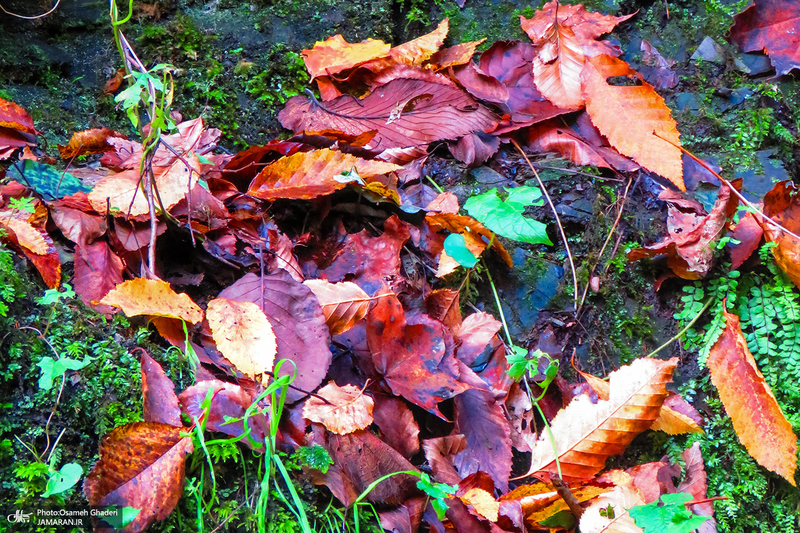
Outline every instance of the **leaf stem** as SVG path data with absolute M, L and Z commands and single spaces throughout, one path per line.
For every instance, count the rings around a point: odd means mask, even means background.
M 652 357 L 667 347 L 674 342 L 680 339 L 698 320 L 709 307 L 710 307 L 714 300 L 714 297 L 708 299 L 704 305 L 693 319 L 680 331 L 674 336 L 650 353 L 644 357 Z

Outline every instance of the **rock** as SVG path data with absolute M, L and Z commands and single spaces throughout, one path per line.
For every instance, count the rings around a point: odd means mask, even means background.
M 717 43 L 710 37 L 706 36 L 700 45 L 691 57 L 692 61 L 697 61 L 699 59 L 720 64 L 724 64 L 726 61 L 726 52 L 724 48 Z

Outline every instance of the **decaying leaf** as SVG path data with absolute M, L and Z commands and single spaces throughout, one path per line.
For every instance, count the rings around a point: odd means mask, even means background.
M 124 529 L 128 532 L 135 533 L 144 531 L 153 521 L 166 519 L 180 499 L 184 483 L 185 456 L 192 451 L 191 437 L 180 437 L 185 428 L 152 422 L 139 422 L 120 426 L 104 437 L 100 445 L 98 460 L 84 482 L 84 492 L 90 505 L 104 507 L 115 505 L 140 509 L 135 519 Z
M 778 75 L 783 75 L 800 66 L 800 9 L 794 0 L 756 0 L 734 18 L 734 23 L 730 30 L 729 39 L 736 44 L 743 52 L 764 51 L 768 56 Z
M 479 488 L 471 488 L 460 498 L 464 504 L 470 505 L 478 515 L 492 522 L 496 522 L 499 518 L 500 504 L 490 493 L 483 489 Z
M 764 214 L 770 217 L 783 227 L 796 234 L 800 234 L 800 198 L 793 183 L 788 180 L 777 184 L 764 198 Z M 772 253 L 776 263 L 796 286 L 800 287 L 800 241 L 766 221 L 760 221 L 767 242 L 774 242 L 778 245 L 772 248 Z
M 332 283 L 325 280 L 307 280 L 303 283 L 312 290 L 319 301 L 332 336 L 346 331 L 366 316 L 372 298 L 357 285 L 352 282 L 346 282 Z
M 584 100 L 581 90 L 581 73 L 585 59 L 579 43 L 572 29 L 556 21 L 548 29 L 539 45 L 539 52 L 533 61 L 534 82 L 541 93 L 557 106 L 567 109 L 576 109 L 582 106 Z
M 568 480 L 588 479 L 602 469 L 608 457 L 622 452 L 637 434 L 649 428 L 658 417 L 663 402 L 667 395 L 666 387 L 677 364 L 677 357 L 667 361 L 642 358 L 610 374 L 608 400 L 600 400 L 594 405 L 588 396 L 582 395 L 576 398 L 552 420 L 551 427 L 556 442 L 551 444 L 547 431 L 532 446 L 532 459 L 528 474 L 545 471 L 557 476 L 553 447 L 557 448 L 563 479 Z
M 581 533 L 644 533 L 627 511 L 633 507 L 644 504 L 644 501 L 638 491 L 630 485 L 615 486 L 611 492 L 601 495 L 592 502 L 581 517 L 580 524 Z
M 531 528 L 536 529 L 543 527 L 550 522 L 560 514 L 572 515 L 568 505 L 553 486 L 549 483 L 536 483 L 517 487 L 512 491 L 500 497 L 500 501 L 516 501 L 520 503 L 526 524 Z M 581 503 L 589 501 L 604 493 L 608 492 L 609 488 L 590 483 L 588 484 L 570 486 L 570 492 Z
M 368 180 L 373 177 L 400 169 L 398 165 L 386 162 L 365 160 L 342 152 L 326 149 L 309 152 L 300 152 L 280 159 L 264 168 L 251 183 L 248 194 L 268 200 L 281 198 L 292 199 L 310 199 L 322 195 L 330 194 L 347 186 L 348 180 L 343 175 L 355 171 L 354 179 Z
M 192 324 L 196 324 L 203 320 L 204 312 L 184 293 L 175 293 L 165 281 L 140 278 L 136 278 L 119 284 L 107 294 L 103 298 L 99 303 L 121 308 L 127 316 L 147 315 L 161 317 L 180 319 Z
M 363 390 L 351 385 L 339 386 L 331 382 L 317 391 L 317 396 L 313 396 L 307 399 L 303 408 L 303 417 L 313 422 L 320 423 L 333 433 L 344 435 L 359 430 L 364 429 L 371 424 L 373 420 L 372 413 L 374 402 L 370 396 L 365 395 Z
M 142 349 L 141 360 L 142 389 L 143 403 L 143 416 L 146 422 L 155 422 L 177 426 L 181 426 L 181 412 L 178 402 L 178 398 L 174 390 L 174 384 L 166 375 L 161 365 L 152 358 L 146 351 Z
M 759 464 L 781 476 L 794 486 L 794 475 L 797 464 L 797 438 L 750 352 L 739 325 L 739 317 L 725 311 L 726 327 L 708 355 L 707 363 L 713 383 L 717 389 L 726 411 L 730 417 L 738 437 L 750 454 Z
M 614 86 L 608 84 L 606 78 L 620 76 L 631 76 L 638 79 L 640 75 L 631 69 L 626 62 L 601 54 L 586 61 L 582 75 L 587 110 L 594 124 L 619 152 L 632 158 L 643 167 L 664 177 L 680 189 L 685 191 L 682 173 L 682 160 L 677 125 L 663 99 L 648 83 L 641 81 L 642 85 Z
M 102 153 L 114 150 L 114 147 L 107 142 L 107 139 L 111 137 L 126 138 L 123 134 L 107 128 L 97 128 L 74 133 L 70 139 L 69 143 L 65 146 L 57 145 L 62 159 L 70 159 L 80 155 Z
M 268 373 L 272 371 L 277 351 L 276 339 L 269 321 L 259 306 L 251 302 L 230 300 L 223 298 L 217 298 L 209 302 L 206 313 L 207 319 L 218 350 L 240 371 L 251 379 L 261 376 L 261 382 L 266 386 L 271 378 Z

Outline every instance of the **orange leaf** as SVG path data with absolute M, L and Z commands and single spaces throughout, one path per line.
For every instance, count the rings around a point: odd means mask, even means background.
M 44 255 L 48 253 L 49 247 L 41 232 L 32 226 L 27 220 L 27 213 L 19 210 L 4 210 L 0 212 L 0 227 L 4 227 L 7 230 L 13 231 L 18 244 L 37 255 Z
M 347 153 L 326 149 L 307 152 L 300 152 L 280 159 L 264 168 L 251 183 L 248 194 L 268 200 L 281 198 L 296 199 L 309 199 L 328 194 L 344 188 L 348 184 L 346 179 L 335 179 L 342 174 L 354 170 L 360 178 L 366 179 L 400 169 L 399 165 L 378 161 L 365 160 Z
M 370 396 L 365 395 L 363 390 L 351 385 L 340 387 L 332 381 L 316 393 L 329 402 L 328 403 L 317 397 L 309 397 L 303 407 L 303 417 L 313 422 L 321 423 L 330 431 L 337 434 L 344 435 L 367 427 L 372 423 L 374 402 Z
M 270 377 L 266 372 L 271 372 L 277 350 L 276 338 L 269 321 L 259 306 L 251 302 L 231 300 L 223 298 L 217 298 L 209 302 L 206 315 L 217 349 L 240 371 L 252 379 L 262 374 L 261 382 L 266 386 Z
M 662 97 L 658 95 L 650 84 L 643 81 L 641 86 L 612 86 L 607 83 L 606 78 L 621 76 L 641 77 L 624 62 L 606 55 L 601 55 L 587 60 L 582 73 L 583 87 L 586 100 L 586 108 L 594 124 L 619 152 L 632 158 L 643 167 L 664 177 L 685 192 L 682 171 L 682 158 L 680 149 L 670 143 L 681 145 L 676 123 Z M 670 141 L 666 141 L 658 137 L 654 133 Z
M 569 109 L 582 107 L 584 100 L 581 90 L 581 73 L 585 59 L 574 32 L 568 27 L 557 22 L 550 26 L 539 48 L 538 54 L 533 61 L 534 83 L 541 93 L 557 106 Z
M 800 234 L 800 198 L 792 181 L 788 180 L 777 184 L 764 198 L 764 213 L 793 233 Z M 761 225 L 767 242 L 774 242 L 778 245 L 771 250 L 776 263 L 796 286 L 800 288 L 800 241 L 766 221 L 762 221 Z
M 128 139 L 123 134 L 107 128 L 96 128 L 73 133 L 67 146 L 58 145 L 58 149 L 62 159 L 69 159 L 81 155 L 102 153 L 114 150 L 114 147 L 107 142 L 108 138 L 117 138 Z
M 434 31 L 405 43 L 392 48 L 389 53 L 390 58 L 398 63 L 417 65 L 422 63 L 430 58 L 442 45 L 447 35 L 449 28 L 449 19 L 445 18 Z
M 98 303 L 121 308 L 127 316 L 145 315 L 179 319 L 195 324 L 203 320 L 203 310 L 195 304 L 188 295 L 175 293 L 167 282 L 142 278 L 136 278 L 119 284 Z
M 726 411 L 732 420 L 734 428 L 740 440 L 750 454 L 759 464 L 783 477 L 795 487 L 794 473 L 796 468 L 797 438 L 755 362 L 740 328 L 738 316 L 725 311 L 726 327 L 717 342 L 711 349 L 706 363 L 710 371 L 711 380 L 717 389 Z
M 317 41 L 312 49 L 304 49 L 302 53 L 308 70 L 313 79 L 322 75 L 331 75 L 351 68 L 376 58 L 388 56 L 391 46 L 379 40 L 369 39 L 360 43 L 347 43 L 341 35 L 336 35 L 324 41 Z
M 108 506 L 133 507 L 139 509 L 137 517 L 123 530 L 129 532 L 142 532 L 154 521 L 165 519 L 176 505 L 181 495 L 184 482 L 185 456 L 192 451 L 191 438 L 179 436 L 185 428 L 152 422 L 137 422 L 119 427 L 103 438 L 99 450 L 100 458 L 86 478 L 84 485 L 84 493 L 91 506 Z
M 513 267 L 513 261 L 505 248 L 494 235 L 494 234 L 479 222 L 470 217 L 451 213 L 427 213 L 426 220 L 433 230 L 438 232 L 444 230 L 450 231 L 452 233 L 460 233 L 465 236 L 465 241 L 469 243 L 466 236 L 470 232 L 475 238 L 487 243 L 492 242 L 492 247 L 500 256 L 509 267 Z
M 366 292 L 353 282 L 345 282 L 333 283 L 320 279 L 307 280 L 303 283 L 310 288 L 320 302 L 328 326 L 332 335 L 343 333 L 351 328 L 365 317 L 369 309 L 369 305 L 372 299 Z
M 500 501 L 515 500 L 519 501 L 527 524 L 534 530 L 542 527 L 540 523 L 562 511 L 568 511 L 569 507 L 553 486 L 547 483 L 536 483 L 528 485 L 523 485 L 500 497 Z M 608 488 L 589 484 L 569 488 L 577 500 L 582 503 L 591 500 L 601 494 L 608 492 Z
M 8 128 L 25 133 L 36 134 L 33 121 L 31 117 L 25 109 L 15 103 L 0 98 L 0 127 Z
M 486 39 L 462 43 L 440 50 L 433 55 L 425 66 L 428 68 L 432 68 L 437 71 L 444 69 L 448 67 L 462 65 L 470 62 L 472 59 L 478 46 L 483 43 Z
M 547 431 L 532 446 L 532 459 L 528 474 L 545 471 L 555 475 L 557 471 L 553 449 L 557 447 L 563 478 L 569 480 L 589 479 L 602 469 L 608 457 L 622 452 L 635 436 L 649 428 L 658 417 L 663 402 L 667 395 L 666 387 L 677 364 L 677 357 L 667 361 L 642 358 L 610 374 L 609 400 L 601 400 L 593 405 L 588 395 L 581 395 L 571 401 L 569 405 L 558 413 L 551 423 L 552 432 L 555 437 L 555 444 L 551 443 Z
M 580 532 L 585 533 L 642 533 L 643 531 L 635 522 L 628 512 L 629 508 L 646 503 L 638 492 L 632 485 L 618 486 L 611 491 L 602 495 L 592 502 L 581 517 L 580 522 Z M 610 505 L 613 510 L 613 518 L 608 518 L 609 512 L 604 516 L 599 513 L 607 509 Z
M 482 517 L 492 522 L 496 522 L 499 518 L 500 504 L 490 493 L 483 489 L 479 488 L 471 488 L 460 498 L 462 502 L 473 507 L 476 513 Z

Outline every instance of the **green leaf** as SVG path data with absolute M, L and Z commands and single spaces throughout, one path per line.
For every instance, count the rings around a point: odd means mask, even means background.
M 82 361 L 79 361 L 65 357 L 55 360 L 51 357 L 45 357 L 37 364 L 41 369 L 41 375 L 38 382 L 40 390 L 50 390 L 55 379 L 62 376 L 68 370 L 80 370 L 91 362 L 91 358 L 86 358 Z
M 325 448 L 317 444 L 315 444 L 309 447 L 301 447 L 298 451 L 298 456 L 301 462 L 325 474 L 333 463 L 331 456 Z
M 552 244 L 546 232 L 546 225 L 533 219 L 522 216 L 526 207 L 540 204 L 541 191 L 535 187 L 517 187 L 509 192 L 507 199 L 503 201 L 498 195 L 496 188 L 480 195 L 469 198 L 464 205 L 467 212 L 474 218 L 499 235 L 514 240 L 536 244 Z
M 433 483 L 429 475 L 425 473 L 421 473 L 420 478 L 416 485 L 417 487 L 431 498 L 431 503 L 440 520 L 444 518 L 448 506 L 445 499 L 453 496 L 458 489 L 458 486 L 441 483 Z
M 528 350 L 518 346 L 513 346 L 511 352 L 507 354 L 507 361 L 510 366 L 505 372 L 514 380 L 517 381 L 523 377 L 532 365 L 536 365 L 536 361 L 527 358 Z
M 73 487 L 79 481 L 83 474 L 83 469 L 78 463 L 67 463 L 57 472 L 53 472 L 48 480 L 45 492 L 42 495 L 43 498 L 47 498 L 52 495 L 59 494 Z
M 128 507 L 110 506 L 98 511 L 98 518 L 104 522 L 109 526 L 116 529 L 122 529 L 134 520 L 141 510 L 134 507 Z
M 80 192 L 89 192 L 91 187 L 84 185 L 80 180 L 69 173 L 60 171 L 49 165 L 28 159 L 21 163 L 21 173 L 18 168 L 20 164 L 11 165 L 7 172 L 7 177 L 30 187 L 46 198 L 60 198 Z
M 663 494 L 660 500 L 646 505 L 635 506 L 629 510 L 629 514 L 634 518 L 636 525 L 642 528 L 645 533 L 690 533 L 711 517 L 698 516 L 686 508 L 685 503 L 692 500 L 693 496 L 687 493 Z
M 478 259 L 466 246 L 465 238 L 460 234 L 454 233 L 448 236 L 444 242 L 444 248 L 445 252 L 463 267 L 468 268 L 472 268 L 478 263 Z

